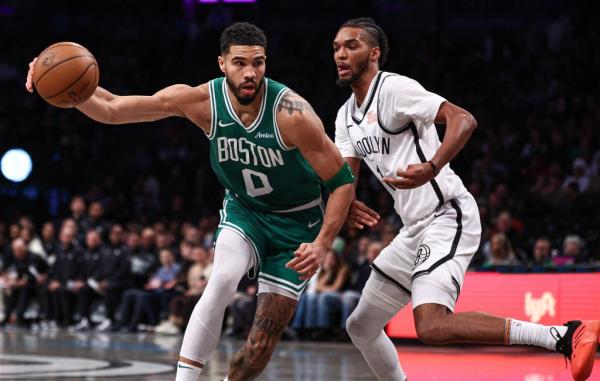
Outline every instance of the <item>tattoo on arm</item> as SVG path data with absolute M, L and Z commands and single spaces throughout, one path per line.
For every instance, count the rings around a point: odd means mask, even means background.
M 278 336 L 285 330 L 285 326 L 276 321 L 272 320 L 267 317 L 263 315 L 256 315 L 254 321 L 253 325 L 255 329 L 265 332 L 269 336 Z
M 315 113 L 313 109 L 310 104 L 295 94 L 293 93 L 286 93 L 281 99 L 277 107 L 277 112 L 280 112 L 285 109 L 290 116 L 295 112 L 302 114 L 303 112 L 308 111 L 314 114 Z

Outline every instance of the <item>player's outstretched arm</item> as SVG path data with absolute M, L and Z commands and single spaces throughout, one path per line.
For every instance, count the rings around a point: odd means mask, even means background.
M 208 88 L 206 84 L 195 87 L 182 84 L 177 84 L 163 89 L 150 96 L 122 96 L 116 95 L 99 86 L 88 100 L 75 107 L 92 119 L 102 123 L 111 124 L 120 124 L 153 121 L 173 116 L 187 116 L 195 122 L 198 115 L 188 116 L 188 111 L 194 113 L 192 105 L 196 106 L 197 111 L 200 102 L 209 102 Z M 25 86 L 29 92 L 33 92 L 33 71 L 37 57 L 29 65 L 29 70 Z
M 173 116 L 185 117 L 184 106 L 187 103 L 185 99 L 190 97 L 195 89 L 187 85 L 179 84 L 165 88 L 150 96 L 119 96 L 111 93 L 105 89 L 98 87 L 91 98 L 76 107 L 80 111 L 89 117 L 99 122 L 109 124 L 120 124 L 153 121 Z
M 333 241 L 345 221 L 350 204 L 354 197 L 354 189 L 352 172 L 345 162 L 334 144 L 325 133 L 322 123 L 309 104 L 303 98 L 289 91 L 281 100 L 277 108 L 277 121 L 286 144 L 297 147 L 330 191 L 323 224 L 319 234 L 313 243 L 302 244 L 296 252 L 296 258 L 288 263 L 288 266 L 299 272 L 306 279 L 311 277 L 318 268 L 327 249 L 331 247 Z

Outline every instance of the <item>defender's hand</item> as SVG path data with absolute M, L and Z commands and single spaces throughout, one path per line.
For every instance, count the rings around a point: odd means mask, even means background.
M 349 222 L 350 226 L 361 230 L 364 229 L 365 224 L 370 227 L 374 226 L 379 222 L 380 216 L 372 209 L 367 206 L 362 201 L 354 200 L 351 205 L 348 217 Z
M 425 163 L 413 164 L 409 165 L 404 171 L 400 169 L 396 172 L 399 178 L 383 177 L 383 180 L 394 187 L 400 189 L 409 189 L 416 188 L 426 183 L 435 177 L 432 165 L 427 162 Z
M 294 252 L 295 258 L 290 261 L 285 266 L 294 270 L 300 274 L 300 279 L 305 280 L 310 279 L 318 270 L 326 254 L 326 249 L 320 244 L 312 242 L 314 243 L 302 243 L 296 251 Z
M 32 94 L 34 90 L 32 76 L 33 78 L 33 74 L 34 66 L 38 58 L 36 56 L 29 64 L 29 70 L 28 72 L 25 86 L 27 90 Z

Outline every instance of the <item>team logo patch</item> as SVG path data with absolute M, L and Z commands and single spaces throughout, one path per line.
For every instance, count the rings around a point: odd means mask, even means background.
M 374 123 L 377 119 L 377 115 L 375 111 L 373 110 L 372 110 L 367 113 L 367 123 L 370 124 Z
M 53 379 L 77 378 L 94 379 L 100 377 L 131 376 L 151 375 L 173 371 L 173 366 L 157 363 L 127 360 L 111 361 L 73 357 L 17 354 L 0 354 L 0 379 L 14 380 L 19 379 Z
M 421 244 L 418 248 L 417 254 L 413 268 L 417 267 L 423 263 L 429 258 L 431 251 L 429 247 L 425 244 Z

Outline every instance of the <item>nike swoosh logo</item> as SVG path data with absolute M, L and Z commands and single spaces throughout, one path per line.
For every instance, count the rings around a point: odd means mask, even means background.
M 189 369 L 193 369 L 192 367 L 184 366 L 180 364 L 178 364 L 178 368 Z
M 434 218 L 440 217 L 441 216 L 448 212 L 448 210 L 446 210 L 443 212 L 438 214 L 434 214 Z
M 235 122 L 227 123 L 226 124 L 221 120 L 218 121 L 218 126 L 220 127 L 224 127 L 235 124 Z
M 321 219 L 317 220 L 314 222 L 309 222 L 308 227 L 309 228 L 311 228 L 317 225 L 320 221 L 320 220 Z

